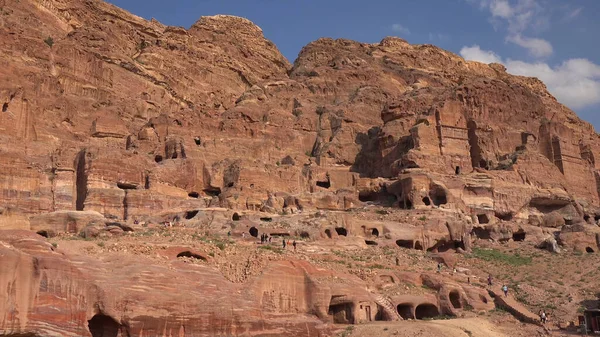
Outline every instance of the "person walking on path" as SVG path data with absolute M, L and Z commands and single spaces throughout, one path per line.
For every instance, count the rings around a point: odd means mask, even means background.
M 502 291 L 504 292 L 505 297 L 507 297 L 508 293 L 508 288 L 506 284 L 505 283 L 502 287 Z
M 286 247 L 286 241 L 287 240 L 283 239 L 283 249 L 287 248 Z
M 441 273 L 442 265 L 442 264 L 440 261 L 437 266 L 437 273 Z
M 547 315 L 544 310 L 542 310 L 540 315 L 541 323 L 544 324 L 546 323 L 547 319 Z
M 294 251 L 296 251 L 297 244 L 295 240 L 294 240 L 292 244 L 294 248 Z
M 490 288 L 493 284 L 493 282 L 491 274 L 489 274 L 488 277 L 488 286 L 490 286 Z

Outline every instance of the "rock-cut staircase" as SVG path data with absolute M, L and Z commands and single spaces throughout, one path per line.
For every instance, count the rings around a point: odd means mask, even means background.
M 389 321 L 394 321 L 403 320 L 397 312 L 395 307 L 389 299 L 381 294 L 373 293 L 372 296 L 376 303 L 383 308 L 383 314 L 384 320 Z
M 493 296 L 496 306 L 504 309 L 509 312 L 518 319 L 523 322 L 539 325 L 541 324 L 539 316 L 535 314 L 530 311 L 524 306 L 510 295 L 505 297 L 503 291 L 487 290 L 492 298 Z

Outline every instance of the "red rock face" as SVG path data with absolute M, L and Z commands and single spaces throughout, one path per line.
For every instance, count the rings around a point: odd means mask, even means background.
M 2 166 L 2 201 L 6 204 L 2 222 L 27 229 L 27 215 L 60 210 L 90 210 L 117 219 L 127 219 L 170 207 L 203 207 L 208 205 L 253 210 L 265 209 L 269 193 L 300 194 L 330 192 L 329 201 L 310 199 L 303 207 L 341 209 L 352 203 L 333 193 L 344 189 L 358 197 L 357 176 L 395 178 L 404 170 L 419 167 L 435 174 L 471 173 L 474 169 L 499 170 L 486 172 L 493 179 L 509 170 L 520 172 L 515 184 L 528 180 L 535 189 L 559 186 L 586 205 L 599 204 L 594 154 L 599 145 L 594 130 L 549 95 L 540 81 L 508 75 L 501 66 L 470 62 L 431 45 L 413 46 L 398 38 L 386 38 L 378 44 L 365 44 L 347 40 L 321 39 L 305 46 L 292 67 L 256 25 L 243 18 L 225 16 L 203 17 L 188 30 L 144 20 L 98 0 L 85 3 L 53 0 L 40 2 L 24 1 L 6 6 L 8 15 L 2 17 L 4 65 L 1 69 L 0 100 L 4 107 L 0 121 L 4 158 Z M 540 178 L 521 158 L 537 153 L 544 172 Z M 523 208 L 520 201 L 510 197 L 507 206 L 515 215 Z
M 238 335 L 274 329 L 299 336 L 310 336 L 328 332 L 331 327 L 325 327 L 317 317 L 327 318 L 331 296 L 342 296 L 371 303 L 376 308 L 374 301 L 366 291 L 356 291 L 366 286 L 356 278 L 347 279 L 345 287 L 337 287 L 332 281 L 334 273 L 318 270 L 306 262 L 275 262 L 258 277 L 245 284 L 234 284 L 227 280 L 216 270 L 207 266 L 193 266 L 177 261 L 164 265 L 149 262 L 143 257 L 128 256 L 94 259 L 84 256 L 65 256 L 35 234 L 22 231 L 3 231 L 0 246 L 1 263 L 0 284 L 8 292 L 0 298 L 0 311 L 4 318 L 0 330 L 3 335 L 26 335 L 97 336 L 98 331 L 105 331 L 98 336 L 157 336 L 168 335 L 191 336 Z M 190 257 L 199 258 L 201 253 L 191 252 L 186 247 L 171 247 L 173 251 L 189 252 Z M 299 316 L 298 313 L 314 313 L 318 316 Z M 304 295 L 293 298 L 297 294 Z
M 101 1 L 35 0 L 0 1 L 0 158 L 0 229 L 27 229 L 46 233 L 78 233 L 97 218 L 123 222 L 175 214 L 194 216 L 198 209 L 213 207 L 287 214 L 303 211 L 350 209 L 366 201 L 378 201 L 395 208 L 450 209 L 461 215 L 429 221 L 420 228 L 406 231 L 389 224 L 362 224 L 363 231 L 386 228 L 400 246 L 441 251 L 454 244 L 468 250 L 472 225 L 490 225 L 488 236 L 501 241 L 512 232 L 494 225 L 500 220 L 516 219 L 533 226 L 550 223 L 549 213 L 568 226 L 593 218 L 599 202 L 600 164 L 595 162 L 600 142 L 592 127 L 554 99 L 539 80 L 509 75 L 501 65 L 475 63 L 431 45 L 411 45 L 399 38 L 386 38 L 376 45 L 341 39 L 319 39 L 304 47 L 292 66 L 263 35 L 261 29 L 246 19 L 230 16 L 203 17 L 188 30 L 142 19 Z M 339 296 L 331 314 L 344 323 L 344 308 L 373 300 L 367 295 L 313 284 L 309 276 L 320 272 L 307 265 L 281 265 L 275 279 L 261 278 L 245 290 L 206 270 L 180 273 L 181 282 L 173 283 L 173 274 L 165 268 L 129 262 L 113 262 L 111 274 L 98 273 L 109 263 L 63 256 L 24 234 L 25 239 L 4 239 L 0 288 L 9 290 L 0 303 L 3 333 L 76 336 L 89 335 L 87 320 L 98 314 L 93 324 L 137 336 L 235 334 L 275 329 L 280 322 L 263 317 L 264 312 L 314 314 L 288 329 L 288 335 L 314 334 L 321 319 L 329 319 L 332 296 Z M 559 240 L 580 250 L 599 249 L 595 230 L 582 225 L 563 229 Z M 334 228 L 322 227 L 309 234 L 336 237 Z M 288 302 L 280 300 L 292 292 L 305 297 Z M 169 299 L 148 297 L 146 291 L 169 294 Z M 92 227 L 83 236 L 101 235 Z M 112 226 L 111 234 L 125 230 Z M 209 281 L 192 286 L 198 278 Z

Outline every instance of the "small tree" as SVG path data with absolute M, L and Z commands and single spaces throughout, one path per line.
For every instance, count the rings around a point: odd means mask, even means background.
M 48 46 L 52 48 L 52 47 L 54 43 L 54 41 L 52 37 L 47 37 L 44 41 Z

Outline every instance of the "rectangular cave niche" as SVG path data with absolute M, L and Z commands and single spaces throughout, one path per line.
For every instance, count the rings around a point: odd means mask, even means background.
M 354 322 L 352 313 L 352 309 L 353 305 L 349 302 L 340 302 L 336 301 L 336 296 L 333 296 L 329 306 L 328 313 L 332 318 L 334 324 L 353 324 Z

